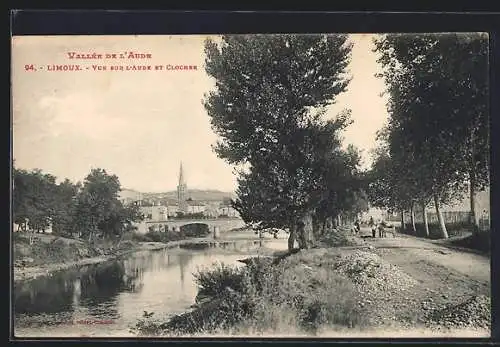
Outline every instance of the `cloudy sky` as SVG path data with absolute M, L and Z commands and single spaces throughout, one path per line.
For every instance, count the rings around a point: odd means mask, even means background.
M 84 36 L 60 37 L 15 37 L 13 41 L 12 78 L 13 108 L 13 155 L 16 167 L 28 169 L 39 168 L 62 179 L 67 177 L 74 181 L 81 181 L 93 167 L 100 167 L 119 176 L 123 187 L 146 192 L 157 192 L 175 189 L 181 159 L 189 188 L 235 190 L 236 182 L 231 167 L 213 153 L 210 146 L 217 140 L 210 127 L 209 119 L 201 103 L 204 94 L 213 87 L 213 81 L 204 73 L 203 36 L 132 36 L 114 37 Z M 345 133 L 345 143 L 352 143 L 365 151 L 365 157 L 369 158 L 368 151 L 375 146 L 375 133 L 386 120 L 385 102 L 379 95 L 384 86 L 374 75 L 379 69 L 372 47 L 372 35 L 351 35 L 354 45 L 350 72 L 353 78 L 348 91 L 339 97 L 336 105 L 332 106 L 329 115 L 334 115 L 344 107 L 351 108 L 354 122 Z M 151 54 L 152 58 L 133 60 L 123 59 L 83 60 L 69 59 L 68 52 L 99 53 L 123 53 L 131 51 Z M 197 66 L 197 70 L 179 71 L 109 71 L 111 65 L 186 65 Z M 84 71 L 48 71 L 53 64 L 80 64 Z M 107 65 L 107 71 L 94 71 L 93 65 Z M 31 64 L 37 71 L 30 70 Z

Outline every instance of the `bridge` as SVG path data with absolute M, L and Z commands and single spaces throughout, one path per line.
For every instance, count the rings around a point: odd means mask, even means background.
M 226 231 L 246 226 L 242 219 L 238 218 L 215 218 L 213 219 L 175 219 L 159 221 L 143 221 L 137 225 L 137 231 L 143 234 L 147 233 L 150 229 L 157 231 L 179 231 L 182 226 L 193 224 L 204 224 L 208 226 L 210 231 L 213 232 L 216 230 L 221 231 Z

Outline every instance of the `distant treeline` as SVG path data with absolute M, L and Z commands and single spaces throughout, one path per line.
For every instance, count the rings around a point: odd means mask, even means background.
M 72 183 L 68 178 L 60 183 L 56 183 L 56 177 L 37 169 L 30 171 L 14 168 L 13 173 L 13 221 L 18 227 L 18 231 L 44 232 L 51 225 L 52 232 L 60 235 L 69 236 L 76 234 L 91 241 L 97 236 L 106 238 L 120 236 L 125 231 L 133 228 L 132 222 L 144 219 L 137 205 L 124 206 L 118 197 L 121 188 L 118 176 L 109 174 L 103 169 L 92 169 L 83 182 Z

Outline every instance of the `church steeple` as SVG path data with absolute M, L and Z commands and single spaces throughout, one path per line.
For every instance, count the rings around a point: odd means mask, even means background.
M 187 211 L 186 198 L 187 190 L 187 186 L 185 181 L 183 168 L 182 161 L 181 161 L 180 165 L 179 178 L 179 182 L 177 187 L 178 203 L 179 211 L 182 212 L 186 213 Z
M 184 185 L 185 185 L 184 176 L 182 161 L 180 163 L 179 181 L 179 186 Z

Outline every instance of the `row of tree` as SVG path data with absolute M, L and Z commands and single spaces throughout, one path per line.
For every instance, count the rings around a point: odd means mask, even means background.
M 350 80 L 346 70 L 350 61 L 352 45 L 346 35 L 227 35 L 219 42 L 208 40 L 205 45 L 206 61 L 206 73 L 215 79 L 216 88 L 205 97 L 204 105 L 211 119 L 212 127 L 221 140 L 213 147 L 218 156 L 237 167 L 238 179 L 237 199 L 232 203 L 245 222 L 257 225 L 260 229 L 275 228 L 286 228 L 290 230 L 289 247 L 297 240 L 300 248 L 310 248 L 321 235 L 331 228 L 340 215 L 354 214 L 367 207 L 365 194 L 366 178 L 359 168 L 361 154 L 352 146 L 343 149 L 341 133 L 351 122 L 349 110 L 342 111 L 335 119 L 324 120 L 327 107 L 335 102 L 336 96 L 345 91 Z
M 379 132 L 380 146 L 376 152 L 373 167 L 370 173 L 370 198 L 375 205 L 392 208 L 401 211 L 403 229 L 405 224 L 404 211 L 410 211 L 412 228 L 415 232 L 415 210 L 417 206 L 422 210 L 426 233 L 429 234 L 425 209 L 431 204 L 435 207 L 440 226 L 441 237 L 447 238 L 448 234 L 439 205 L 460 197 L 462 191 L 470 190 L 471 222 L 477 232 L 479 226 L 475 205 L 476 192 L 483 189 L 489 183 L 488 74 L 488 36 L 479 33 L 471 34 L 455 34 L 416 34 L 406 35 L 396 34 L 384 35 L 375 41 L 375 51 L 379 53 L 379 61 L 384 71 L 378 76 L 384 80 L 387 88 L 389 121 L 386 127 Z
M 53 233 L 69 236 L 75 233 L 92 242 L 97 235 L 107 238 L 112 238 L 122 235 L 124 231 L 132 229 L 132 223 L 143 218 L 138 207 L 134 204 L 125 207 L 119 199 L 120 183 L 117 175 L 111 175 L 102 169 L 92 169 L 90 173 L 85 179 L 83 183 L 73 183 L 67 179 L 60 183 L 56 183 L 56 177 L 38 170 L 28 171 L 15 168 L 13 172 L 13 215 L 14 221 L 22 231 L 44 232 L 51 225 Z

